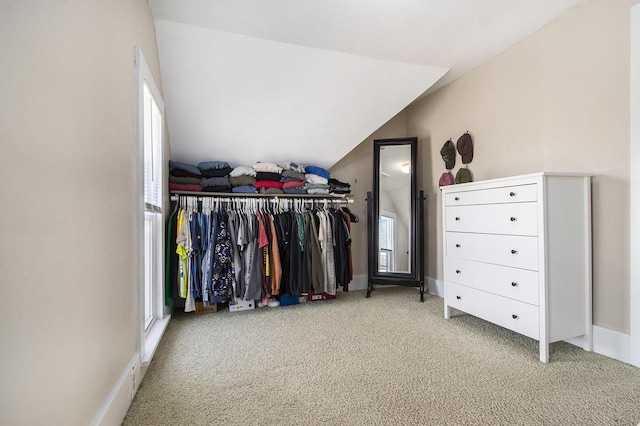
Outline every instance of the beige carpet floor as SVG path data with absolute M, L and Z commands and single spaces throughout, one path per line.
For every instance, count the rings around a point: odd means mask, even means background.
M 336 300 L 231 313 L 227 311 L 198 316 L 176 312 L 125 419 L 124 425 L 637 425 L 640 421 L 640 369 L 563 342 L 551 344 L 551 363 L 539 363 L 538 342 L 459 312 L 450 321 L 443 318 L 442 299 L 430 295 L 420 304 L 416 288 L 378 287 L 368 300 L 362 291 L 340 293 Z

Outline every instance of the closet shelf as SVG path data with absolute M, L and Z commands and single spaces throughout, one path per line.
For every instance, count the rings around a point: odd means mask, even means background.
M 347 194 L 273 194 L 251 193 L 240 193 L 218 192 L 204 192 L 182 191 L 171 191 L 173 201 L 175 201 L 174 196 L 216 197 L 217 198 L 253 198 L 276 199 L 282 198 L 293 199 L 327 200 L 334 202 L 338 202 L 353 203 L 353 198 Z

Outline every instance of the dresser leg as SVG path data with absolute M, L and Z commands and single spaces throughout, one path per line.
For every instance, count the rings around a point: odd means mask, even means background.
M 588 326 L 587 327 L 587 332 L 583 337 L 583 349 L 590 352 L 593 351 L 593 329 L 590 325 Z
M 548 363 L 549 361 L 549 344 L 541 341 L 540 344 L 540 361 L 544 363 Z
M 444 318 L 446 319 L 450 319 L 450 309 L 449 307 L 445 302 L 444 307 Z

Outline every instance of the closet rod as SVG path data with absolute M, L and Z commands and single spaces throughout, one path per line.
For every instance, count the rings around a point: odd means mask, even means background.
M 234 200 L 251 199 L 265 199 L 273 203 L 279 202 L 281 200 L 296 200 L 304 202 L 324 202 L 338 204 L 354 203 L 354 199 L 348 198 L 314 197 L 285 197 L 278 195 L 263 195 L 260 197 L 253 196 L 253 197 L 240 196 L 232 197 L 227 197 L 215 195 L 208 196 L 181 194 L 171 196 L 171 201 L 178 201 L 180 197 L 191 197 L 196 198 L 201 201 L 207 198 L 214 198 L 223 202 L 229 202 Z

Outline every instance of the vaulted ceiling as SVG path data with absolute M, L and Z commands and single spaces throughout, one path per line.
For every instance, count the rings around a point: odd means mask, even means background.
M 329 168 L 383 124 L 415 100 L 450 82 L 531 34 L 584 0 L 202 0 L 149 0 L 155 23 L 172 159 L 194 164 L 207 160 L 225 160 L 233 166 L 251 165 L 257 161 L 279 162 L 290 161 Z

